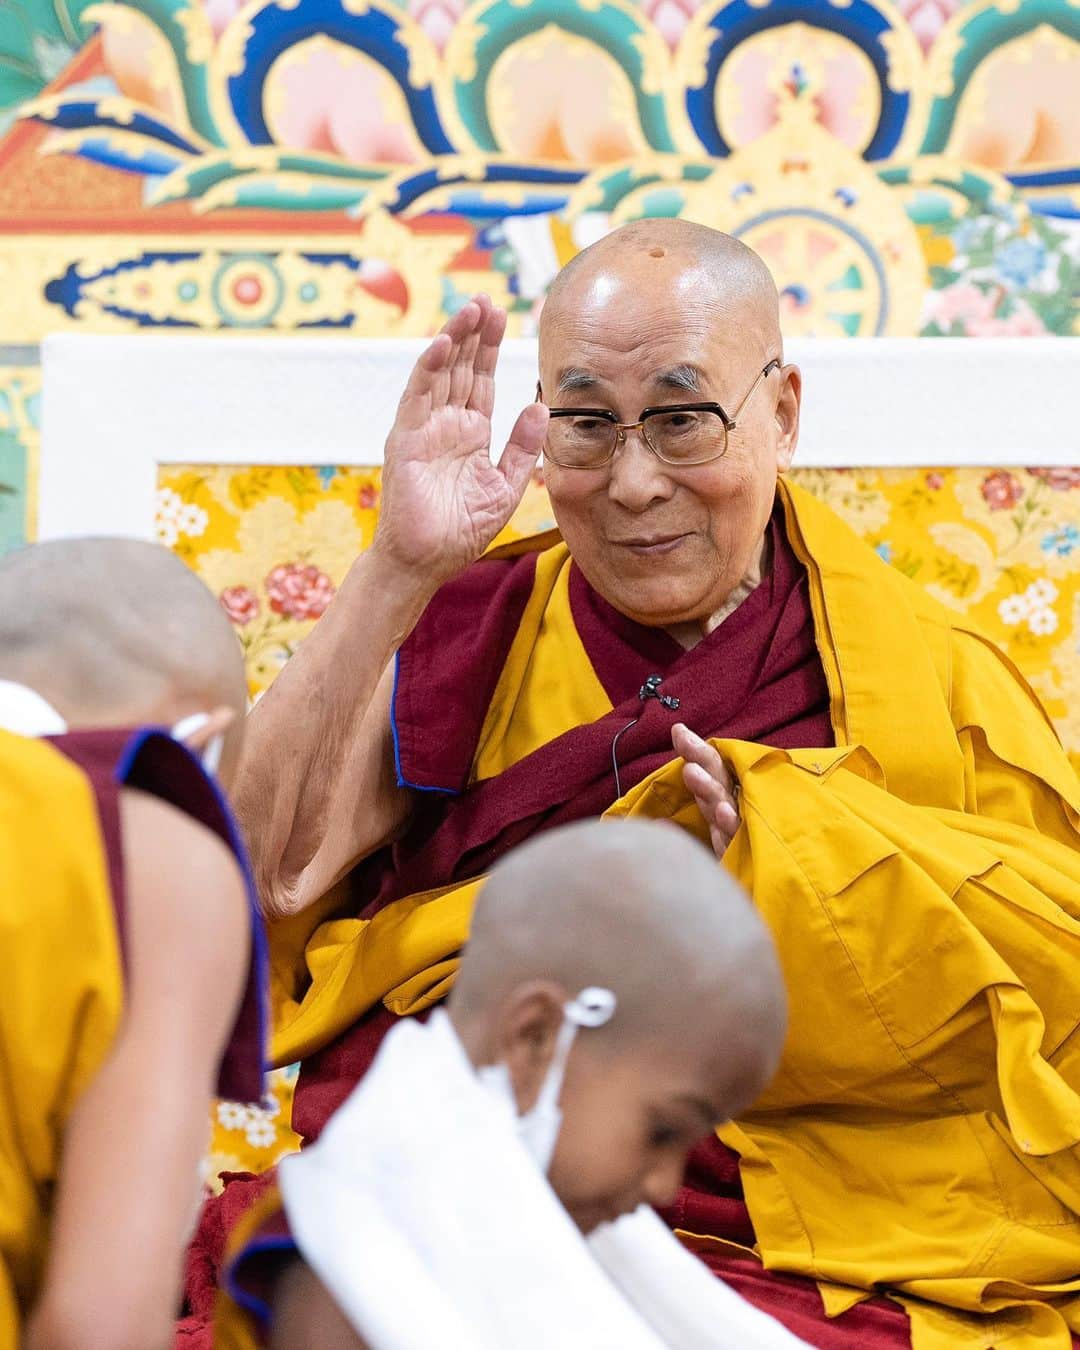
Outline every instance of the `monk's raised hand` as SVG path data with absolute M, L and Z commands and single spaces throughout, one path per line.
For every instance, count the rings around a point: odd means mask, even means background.
M 740 825 L 736 783 L 719 752 L 714 747 L 680 722 L 673 727 L 672 742 L 676 753 L 684 760 L 683 775 L 684 783 L 693 796 L 709 829 L 711 843 L 718 858 L 722 857 Z
M 494 374 L 506 323 L 506 314 L 483 294 L 471 300 L 447 322 L 414 367 L 386 445 L 381 513 L 373 547 L 436 586 L 474 562 L 506 523 L 521 499 L 542 446 L 548 420 L 547 407 L 536 402 L 524 408 L 497 463 L 490 461 L 491 419 L 495 395 Z

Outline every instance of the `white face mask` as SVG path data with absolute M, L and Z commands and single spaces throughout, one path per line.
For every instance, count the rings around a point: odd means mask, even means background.
M 170 733 L 174 739 L 186 744 L 187 739 L 203 728 L 210 721 L 210 714 L 204 712 L 192 714 L 182 719 L 173 726 Z M 220 763 L 224 742 L 224 736 L 220 734 L 215 736 L 198 752 L 198 756 L 206 772 L 211 775 L 216 774 Z
M 509 1102 L 516 1116 L 516 1128 L 520 1139 L 543 1173 L 548 1172 L 555 1151 L 562 1120 L 559 1102 L 567 1061 L 579 1028 L 597 1028 L 609 1022 L 616 1008 L 616 996 L 606 988 L 587 987 L 565 1006 L 563 1022 L 558 1033 L 552 1058 L 534 1105 L 525 1113 L 517 1115 L 517 1104 L 508 1067 L 503 1063 L 481 1067 L 476 1071 L 481 1084 L 504 1102 Z

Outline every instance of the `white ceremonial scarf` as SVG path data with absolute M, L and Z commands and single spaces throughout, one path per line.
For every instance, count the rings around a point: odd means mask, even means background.
M 609 1350 L 792 1350 L 804 1344 L 709 1273 L 674 1237 L 651 1210 L 643 1208 L 585 1238 L 575 1227 L 517 1133 L 514 1105 L 484 1089 L 445 1012 L 436 1009 L 426 1025 L 406 1018 L 388 1035 L 367 1075 L 330 1121 L 317 1143 L 280 1164 L 280 1188 L 296 1246 L 362 1337 L 376 1350 Z
M 30 687 L 13 681 L 0 680 L 0 729 L 31 738 L 65 734 L 68 729 L 66 722 L 50 703 Z

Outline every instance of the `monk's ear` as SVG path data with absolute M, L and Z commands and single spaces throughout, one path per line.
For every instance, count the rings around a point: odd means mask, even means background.
M 800 369 L 794 365 L 786 365 L 781 368 L 781 378 L 784 382 L 776 407 L 775 416 L 777 431 L 777 470 L 785 473 L 791 464 L 798 441 L 802 385 Z
M 520 1113 L 529 1110 L 535 1101 L 553 1057 L 559 1031 L 563 1023 L 567 992 L 555 981 L 529 981 L 513 990 L 500 1011 L 495 1058 L 508 1068 Z

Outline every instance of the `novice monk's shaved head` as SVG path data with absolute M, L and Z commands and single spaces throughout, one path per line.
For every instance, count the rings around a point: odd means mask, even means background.
M 226 707 L 241 715 L 247 701 L 235 633 L 211 592 L 176 556 L 157 544 L 117 538 L 82 538 L 29 545 L 0 559 L 0 678 L 28 684 L 54 705 L 71 726 L 131 725 L 142 722 L 172 723 L 191 713 Z
M 679 1185 L 688 1149 L 713 1127 L 746 1109 L 765 1087 L 777 1067 L 785 1033 L 785 998 L 782 979 L 769 933 L 749 900 L 708 849 L 670 825 L 635 820 L 589 822 L 546 833 L 495 867 L 477 902 L 470 939 L 450 1002 L 450 1016 L 475 1064 L 506 1064 L 522 1111 L 530 1108 L 548 1067 L 566 1003 L 590 985 L 613 991 L 616 1010 L 607 1026 L 579 1031 L 562 1091 L 563 1126 L 550 1172 L 551 1185 L 584 1231 L 644 1203 L 668 1204 Z

